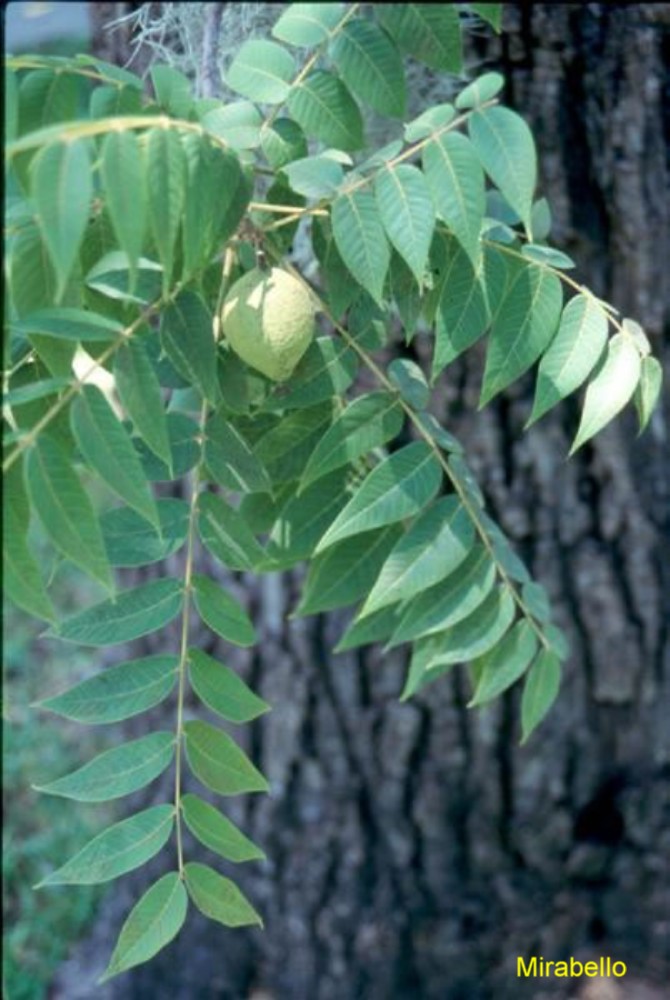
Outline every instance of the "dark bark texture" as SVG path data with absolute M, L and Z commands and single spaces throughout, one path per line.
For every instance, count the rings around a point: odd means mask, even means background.
M 525 434 L 533 379 L 523 380 L 494 405 L 475 413 L 483 359 L 475 350 L 443 375 L 434 410 L 463 441 L 493 513 L 548 592 L 573 645 L 558 704 L 525 748 L 518 745 L 519 691 L 513 690 L 491 709 L 472 712 L 466 675 L 456 672 L 405 705 L 397 703 L 406 665 L 404 652 L 385 657 L 377 647 L 335 657 L 330 652 L 345 622 L 337 615 L 287 623 L 298 590 L 297 576 L 237 581 L 263 636 L 258 649 L 233 661 L 275 710 L 240 736 L 271 782 L 272 794 L 231 802 L 228 813 L 265 849 L 268 860 L 232 873 L 264 915 L 265 931 L 229 932 L 192 912 L 180 938 L 152 962 L 94 991 L 90 984 L 133 900 L 167 860 L 122 881 L 105 902 L 91 937 L 63 968 L 52 996 L 134 1000 L 463 1000 L 569 997 L 640 1000 L 667 995 L 660 984 L 670 981 L 669 934 L 670 781 L 669 532 L 670 498 L 667 405 L 640 440 L 629 412 L 567 462 L 565 457 L 579 416 L 576 402 L 567 402 Z M 541 186 L 555 213 L 552 241 L 578 260 L 578 279 L 644 325 L 659 357 L 666 350 L 669 313 L 668 143 L 670 4 L 508 4 L 503 37 L 471 40 L 472 59 L 503 72 L 508 82 L 504 99 L 529 120 L 539 147 Z M 628 978 L 609 982 L 517 979 L 516 956 L 592 959 L 605 954 L 628 965 Z

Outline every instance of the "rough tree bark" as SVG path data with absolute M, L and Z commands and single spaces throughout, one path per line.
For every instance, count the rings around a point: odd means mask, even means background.
M 577 406 L 567 404 L 523 435 L 533 381 L 527 380 L 482 414 L 475 414 L 482 359 L 475 352 L 445 374 L 436 409 L 464 443 L 495 515 L 550 593 L 573 646 L 559 703 L 526 748 L 517 746 L 518 691 L 486 712 L 469 712 L 467 679 L 457 672 L 405 706 L 396 702 L 404 670 L 403 655 L 385 656 L 376 648 L 335 657 L 329 652 L 343 625 L 338 615 L 286 624 L 297 593 L 295 577 L 239 582 L 259 625 L 261 644 L 238 665 L 275 711 L 251 728 L 250 750 L 271 781 L 272 794 L 232 803 L 230 814 L 266 849 L 268 861 L 239 872 L 240 884 L 264 913 L 265 932 L 227 932 L 192 913 L 186 930 L 159 958 L 96 992 L 102 1000 L 355 1000 L 476 1000 L 575 995 L 559 982 L 516 980 L 516 955 L 538 954 L 551 959 L 610 956 L 628 964 L 629 977 L 602 997 L 661 997 L 653 988 L 670 975 L 668 951 L 670 718 L 668 644 L 670 587 L 667 422 L 659 413 L 645 436 L 637 441 L 633 417 L 627 414 L 568 463 L 564 460 L 577 419 Z M 542 189 L 555 211 L 554 241 L 578 260 L 580 279 L 644 325 L 660 355 L 668 328 L 668 51 L 670 5 L 509 4 L 502 39 L 476 41 L 477 57 L 508 78 L 506 100 L 530 120 L 539 145 Z M 105 906 L 91 938 L 63 970 L 54 997 L 80 997 L 76 980 L 108 946 L 148 873 L 126 880 Z

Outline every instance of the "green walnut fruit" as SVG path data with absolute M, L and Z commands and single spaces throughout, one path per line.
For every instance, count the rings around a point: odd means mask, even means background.
M 266 272 L 257 268 L 249 272 L 233 284 L 224 301 L 221 317 L 223 331 L 232 350 L 251 367 L 278 383 L 288 379 L 313 339 L 315 327 L 315 311 L 312 297 L 304 284 L 284 270 L 275 267 Z

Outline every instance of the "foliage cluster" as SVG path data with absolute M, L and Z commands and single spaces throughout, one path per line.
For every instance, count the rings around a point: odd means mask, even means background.
M 536 196 L 537 166 L 533 136 L 521 117 L 498 102 L 503 78 L 491 72 L 462 86 L 456 98 L 406 121 L 405 60 L 458 76 L 463 72 L 460 15 L 477 13 L 499 29 L 499 4 L 294 4 L 282 11 L 268 39 L 247 40 L 228 69 L 227 84 L 241 100 L 194 99 L 188 81 L 172 67 L 156 65 L 150 74 L 155 97 L 146 99 L 140 78 L 92 57 L 11 59 L 6 70 L 8 327 L 5 355 L 6 590 L 19 606 L 50 623 L 51 638 L 92 647 L 113 647 L 180 621 L 180 643 L 158 655 L 120 663 L 41 703 L 43 709 L 85 724 L 113 724 L 174 698 L 175 729 L 148 732 L 43 785 L 44 792 L 83 802 L 108 801 L 137 791 L 174 767 L 174 798 L 109 826 L 40 885 L 105 883 L 145 863 L 175 837 L 176 865 L 145 892 L 124 923 L 105 978 L 148 960 L 178 933 L 190 903 L 225 926 L 260 924 L 260 917 L 232 879 L 183 854 L 183 828 L 231 864 L 261 858 L 263 853 L 208 800 L 182 791 L 186 766 L 207 790 L 223 796 L 267 791 L 267 781 L 226 730 L 183 712 L 188 686 L 206 709 L 233 726 L 248 723 L 270 708 L 231 669 L 192 645 L 190 626 L 194 614 L 226 643 L 250 647 L 257 637 L 247 611 L 219 582 L 196 570 L 198 540 L 228 571 L 273 572 L 305 562 L 308 568 L 297 616 L 358 606 L 336 649 L 374 642 L 412 645 L 405 699 L 460 664 L 467 664 L 474 706 L 487 705 L 523 677 L 522 738 L 526 740 L 554 701 L 567 648 L 546 596 L 488 514 L 460 442 L 429 412 L 431 386 L 462 352 L 487 337 L 480 407 L 538 366 L 529 426 L 588 380 L 574 452 L 634 398 L 643 428 L 657 397 L 661 373 L 642 330 L 569 276 L 573 261 L 549 245 L 550 208 Z M 244 365 L 221 334 L 220 309 L 232 282 L 262 262 L 283 267 L 306 287 L 321 315 L 321 329 L 289 379 L 277 384 Z M 104 599 L 62 618 L 26 539 L 32 517 L 38 518 L 59 555 L 106 589 Z M 118 590 L 116 569 L 160 563 L 182 550 L 184 571 Z M 407 357 L 384 360 L 398 323 L 408 346 L 419 331 L 433 342 L 429 374 Z M 361 105 L 398 122 L 398 138 L 382 149 L 368 148 Z M 291 265 L 288 251 L 299 225 L 308 234 L 319 268 L 312 286 Z M 117 503 L 97 513 L 85 485 L 92 476 Z M 156 494 L 154 483 L 188 482 L 188 500 Z M 357 375 L 366 368 L 378 385 L 363 392 Z M 114 376 L 111 391 L 98 386 L 101 370 Z

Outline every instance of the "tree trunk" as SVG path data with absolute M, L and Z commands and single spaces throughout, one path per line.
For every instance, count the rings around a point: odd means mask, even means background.
M 578 417 L 576 403 L 565 403 L 525 434 L 533 383 L 529 377 L 480 414 L 475 412 L 483 364 L 476 350 L 444 374 L 435 409 L 464 444 L 492 510 L 537 579 L 546 586 L 573 647 L 557 706 L 526 747 L 518 746 L 519 692 L 515 689 L 486 711 L 469 711 L 467 677 L 457 671 L 402 706 L 397 700 L 406 666 L 404 652 L 384 656 L 377 647 L 333 657 L 330 651 L 344 627 L 341 615 L 286 623 L 298 590 L 294 575 L 241 583 L 262 636 L 256 651 L 239 655 L 240 670 L 275 710 L 251 727 L 248 748 L 271 782 L 272 794 L 232 802 L 228 814 L 265 848 L 268 860 L 233 873 L 265 918 L 265 931 L 227 931 L 192 914 L 177 941 L 150 963 L 98 989 L 101 1000 L 354 1000 L 473 1000 L 575 996 L 564 980 L 517 980 L 517 956 L 590 959 L 603 955 L 628 964 L 628 976 L 603 994 L 579 992 L 584 997 L 658 998 L 668 977 L 668 779 L 670 775 L 669 623 L 670 565 L 667 548 L 670 495 L 667 426 L 660 412 L 640 441 L 630 413 L 565 462 Z M 509 4 L 502 39 L 475 40 L 476 57 L 508 79 L 505 100 L 528 119 L 538 142 L 542 185 L 554 212 L 553 242 L 578 261 L 578 279 L 643 324 L 659 356 L 668 326 L 668 48 L 670 5 Z M 93 954 L 103 960 L 126 911 L 149 877 L 146 871 L 124 880 L 105 905 L 92 937 L 63 970 L 53 996 L 76 1000 L 75 972 L 90 986 Z

